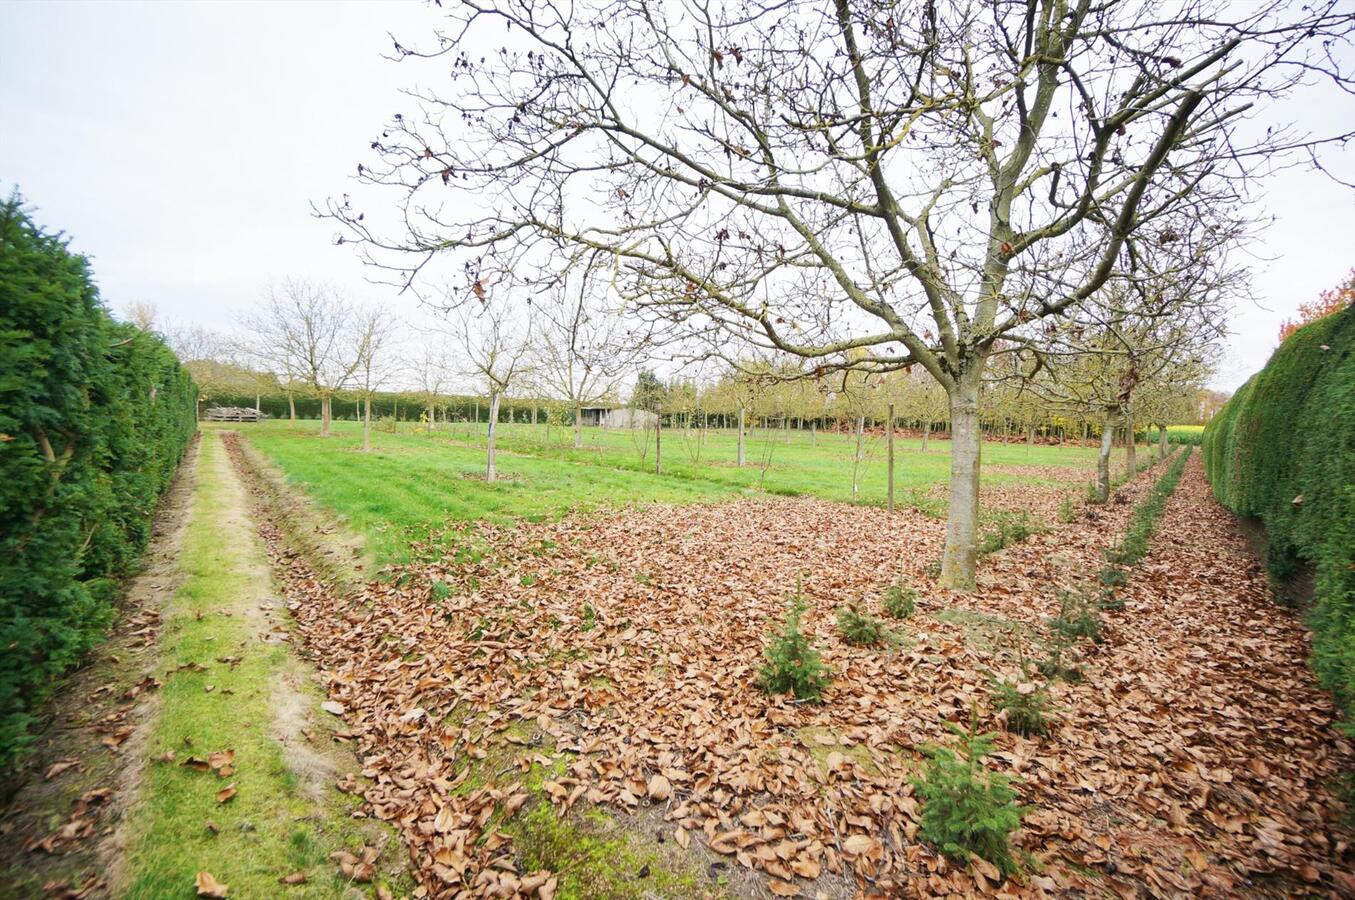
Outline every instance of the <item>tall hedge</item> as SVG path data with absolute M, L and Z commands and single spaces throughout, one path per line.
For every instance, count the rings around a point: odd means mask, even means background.
M 1266 365 L 1235 394 L 1205 429 L 1205 464 L 1214 494 L 1227 506 L 1242 515 L 1260 517 L 1265 527 L 1269 548 L 1268 564 L 1274 580 L 1289 580 L 1304 562 L 1315 566 L 1313 625 L 1314 631 L 1313 665 L 1323 683 L 1334 692 L 1350 720 L 1355 719 L 1355 310 L 1353 306 L 1304 326 L 1283 342 Z
M 120 579 L 133 571 L 150 534 L 153 511 L 195 430 L 196 387 L 169 348 L 156 336 L 114 321 L 100 302 L 86 259 L 70 251 L 64 238 L 37 227 L 17 195 L 0 204 L 0 773 L 10 768 L 27 740 L 36 710 L 55 679 L 97 641 L 112 618 Z

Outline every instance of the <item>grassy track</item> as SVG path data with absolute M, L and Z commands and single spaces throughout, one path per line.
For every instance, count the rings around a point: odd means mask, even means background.
M 333 850 L 361 848 L 365 835 L 359 823 L 345 816 L 341 796 L 298 767 L 296 750 L 285 748 L 279 739 L 282 698 L 292 694 L 305 717 L 317 708 L 321 697 L 307 684 L 285 642 L 260 637 L 282 627 L 265 619 L 259 607 L 273 594 L 268 565 L 249 518 L 243 488 L 233 472 L 218 434 L 203 436 L 196 494 L 180 558 L 186 580 L 164 609 L 158 714 L 144 748 L 146 769 L 137 804 L 128 823 L 128 856 L 120 896 L 135 898 L 192 897 L 195 873 L 205 870 L 230 887 L 231 897 L 344 897 L 345 883 L 327 857 Z M 185 759 L 233 749 L 235 770 L 228 778 L 184 766 Z M 306 873 L 308 884 L 283 888 L 277 879 L 298 871 Z M 312 725 L 317 747 L 328 743 L 325 730 Z M 233 784 L 236 794 L 219 803 L 218 792 Z M 172 762 L 157 758 L 173 750 Z
M 696 434 L 670 429 L 663 436 L 663 475 L 655 476 L 653 436 L 621 430 L 588 429 L 583 449 L 573 449 L 570 430 L 555 428 L 547 441 L 545 426 L 501 425 L 499 467 L 506 480 L 490 486 L 479 479 L 484 463 L 484 424 L 442 426 L 432 436 L 406 425 L 400 433 L 373 432 L 373 452 L 362 454 L 357 423 L 338 422 L 333 438 L 319 440 L 316 423 L 272 422 L 242 428 L 248 439 L 321 504 L 345 516 L 350 527 L 366 535 L 373 553 L 384 562 L 408 559 L 410 541 L 426 537 L 429 529 L 447 522 L 549 517 L 574 508 L 640 502 L 688 503 L 717 500 L 748 492 L 814 496 L 882 505 L 886 497 L 885 444 L 880 435 L 866 436 L 856 498 L 851 483 L 856 438 L 848 435 L 760 429 L 747 437 L 747 466 L 736 467 L 737 439 L 732 432 L 710 432 L 703 445 Z M 1095 457 L 1092 448 L 1013 445 L 985 444 L 983 480 L 988 484 L 1074 485 L 1087 477 Z M 949 477 L 949 443 L 933 440 L 924 454 L 919 440 L 896 440 L 896 498 L 904 504 Z

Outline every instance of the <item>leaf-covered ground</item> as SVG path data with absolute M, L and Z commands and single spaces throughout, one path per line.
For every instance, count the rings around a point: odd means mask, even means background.
M 556 894 L 568 888 L 567 874 L 540 867 L 513 838 L 516 818 L 597 806 L 652 824 L 651 838 L 729 861 L 705 867 L 709 890 L 782 895 L 1112 892 L 1121 896 L 1352 891 L 1352 855 L 1327 783 L 1355 763 L 1350 742 L 1333 731 L 1333 707 L 1305 669 L 1306 633 L 1298 617 L 1268 600 L 1266 580 L 1230 516 L 1210 499 L 1197 460 L 1192 460 L 1147 556 L 1117 593 L 1099 645 L 1086 640 L 1062 659 L 1082 672 L 1080 683 L 1055 682 L 1056 723 L 1044 738 L 1002 734 L 992 765 L 1018 777 L 1021 799 L 1030 809 L 1015 842 L 1025 857 L 1025 875 L 1000 886 L 991 867 L 957 868 L 916 839 L 920 806 L 913 789 L 922 744 L 946 739 L 943 720 L 965 720 L 976 704 L 987 727 L 1003 727 L 989 696 L 992 677 L 1014 675 L 1021 657 L 1041 658 L 1061 588 L 1091 587 L 1126 519 L 1161 467 L 1121 490 L 1118 501 L 984 559 L 980 590 L 965 596 L 931 589 L 924 570 L 940 553 L 944 523 L 909 510 L 898 513 L 804 499 L 667 507 L 465 532 L 458 555 L 340 600 L 264 526 L 306 646 L 320 667 L 365 768 L 343 784 L 364 796 L 371 814 L 399 825 L 426 896 Z M 834 674 L 821 705 L 765 696 L 753 683 L 763 647 L 798 582 L 810 604 L 805 622 Z M 884 649 L 850 647 L 835 634 L 834 610 L 852 600 L 878 613 L 881 592 L 901 569 L 922 590 L 917 613 Z M 665 893 L 646 867 L 635 874 L 635 894 Z M 722 872 L 756 873 L 741 882 Z

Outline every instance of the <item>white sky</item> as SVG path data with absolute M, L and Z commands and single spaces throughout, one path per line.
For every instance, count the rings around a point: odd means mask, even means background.
M 408 319 L 417 316 L 415 300 L 371 283 L 350 248 L 332 246 L 333 227 L 310 216 L 310 204 L 355 187 L 350 177 L 391 113 L 415 109 L 399 91 L 431 73 L 388 61 L 389 31 L 420 44 L 440 20 L 440 10 L 420 4 L 349 2 L 132 3 L 0 2 L 0 191 L 19 186 L 42 224 L 72 234 L 74 248 L 91 256 L 104 299 L 116 311 L 135 301 L 152 302 L 166 319 L 228 329 L 262 297 L 269 283 L 289 274 L 332 281 L 356 298 L 393 303 Z M 1277 220 L 1264 232 L 1253 282 L 1260 306 L 1240 305 L 1233 316 L 1232 338 L 1215 386 L 1231 391 L 1266 361 L 1281 321 L 1355 266 L 1355 194 L 1317 173 L 1288 171 L 1264 181 L 1264 206 Z M 1319 129 L 1355 123 L 1355 99 L 1326 92 L 1286 103 L 1278 113 Z M 1347 152 L 1336 162 L 1345 181 L 1355 181 L 1355 153 Z

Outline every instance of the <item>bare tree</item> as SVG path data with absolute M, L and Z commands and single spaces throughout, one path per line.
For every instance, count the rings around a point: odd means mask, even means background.
M 420 354 L 414 358 L 410 367 L 410 373 L 425 405 L 426 431 L 431 434 L 436 423 L 436 405 L 439 398 L 448 388 L 452 364 L 445 347 L 437 341 L 425 340 L 422 344 Z
M 622 0 L 462 0 L 430 50 L 397 46 L 402 57 L 450 60 L 452 88 L 415 90 L 421 114 L 396 117 L 373 147 L 377 157 L 358 176 L 398 194 L 400 231 L 386 234 L 350 200 L 330 202 L 329 212 L 370 260 L 407 284 L 437 256 L 464 267 L 467 295 L 489 292 L 509 273 L 588 253 L 610 260 L 618 291 L 671 329 L 728 345 L 731 338 L 808 358 L 819 367 L 880 371 L 921 364 L 948 393 L 952 436 L 950 502 L 941 584 L 962 590 L 974 584 L 980 468 L 980 398 L 986 362 L 1002 343 L 1039 341 L 1043 322 L 1077 312 L 1113 275 L 1128 237 L 1159 232 L 1163 219 L 1188 208 L 1192 229 L 1211 228 L 1216 211 L 1237 201 L 1249 175 L 1276 152 L 1313 153 L 1324 140 L 1253 124 L 1256 114 L 1304 83 L 1321 78 L 1352 88 L 1331 48 L 1347 44 L 1353 20 L 1337 0 L 1298 5 L 1287 0 L 1094 3 L 1089 0 L 932 0 L 914 12 L 874 0 L 756 0 L 718 5 Z
M 321 435 L 329 437 L 332 418 L 332 401 L 334 394 L 348 386 L 360 364 L 359 343 L 351 339 L 355 316 L 349 304 L 330 287 L 298 279 L 287 279 L 280 287 L 270 290 L 265 308 L 245 323 L 251 337 L 250 351 L 261 364 L 271 369 L 285 385 L 300 381 L 321 400 Z
M 615 395 L 625 374 L 643 357 L 647 343 L 617 310 L 606 308 L 589 272 L 580 266 L 570 279 L 562 277 L 555 285 L 552 297 L 543 304 L 538 303 L 535 319 L 538 324 L 536 382 L 571 405 L 574 415 L 574 448 L 582 448 L 582 408 Z
M 354 347 L 353 354 L 357 360 L 354 375 L 354 384 L 363 405 L 363 452 L 370 451 L 371 403 L 373 394 L 391 374 L 391 366 L 387 354 L 392 340 L 396 333 L 396 322 L 387 309 L 378 305 L 374 305 L 353 311 L 353 333 Z
M 496 478 L 496 438 L 500 401 L 524 370 L 523 360 L 528 349 L 529 326 L 519 327 L 503 305 L 462 306 L 459 313 L 459 326 L 465 349 L 465 361 L 469 369 L 468 373 L 480 381 L 489 397 L 489 417 L 487 435 L 486 480 L 492 483 Z

